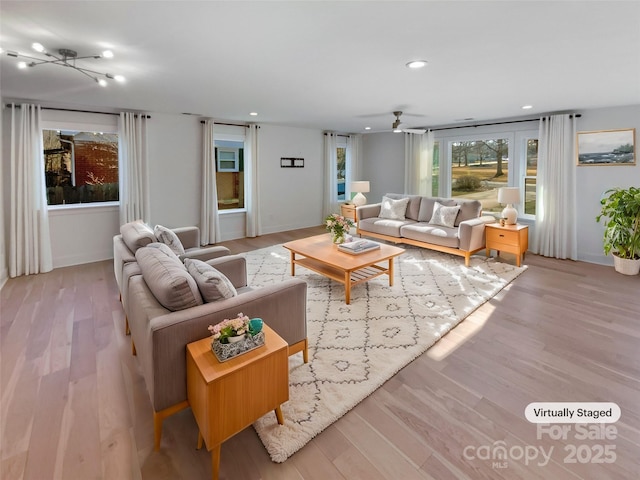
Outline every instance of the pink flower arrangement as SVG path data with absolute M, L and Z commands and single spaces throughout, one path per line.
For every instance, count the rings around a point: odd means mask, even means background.
M 238 336 L 245 334 L 249 331 L 249 317 L 240 312 L 237 317 L 232 319 L 226 319 L 219 323 L 213 326 L 209 325 L 208 329 L 211 333 L 214 340 L 218 340 L 222 343 L 229 343 L 228 338 Z
M 332 233 L 334 237 L 343 237 L 347 232 L 348 234 L 350 228 L 354 226 L 354 222 L 350 219 L 338 214 L 332 214 L 327 216 L 325 220 L 326 229 Z

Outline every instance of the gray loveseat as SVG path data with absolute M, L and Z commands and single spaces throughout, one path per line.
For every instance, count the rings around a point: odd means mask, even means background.
M 189 406 L 187 398 L 186 373 L 186 345 L 210 335 L 207 328 L 229 318 L 234 318 L 241 312 L 248 316 L 261 318 L 289 344 L 289 355 L 302 351 L 304 362 L 308 362 L 306 318 L 306 282 L 300 279 L 289 279 L 280 283 L 258 288 L 248 287 L 245 256 L 229 255 L 198 263 L 202 267 L 214 267 L 213 273 L 225 279 L 225 285 L 232 284 L 236 295 L 207 302 L 205 290 L 197 273 L 191 270 L 192 261 L 184 260 L 188 267 L 162 245 L 152 243 L 137 250 L 136 261 L 128 264 L 127 301 L 124 305 L 130 328 L 133 354 L 138 358 L 154 412 L 154 449 L 159 450 L 163 422 L 165 418 Z
M 381 203 L 357 207 L 357 233 L 362 236 L 374 237 L 395 243 L 409 244 L 465 257 L 465 265 L 469 265 L 470 258 L 472 254 L 485 248 L 485 224 L 496 222 L 493 216 L 482 216 L 482 207 L 480 201 L 457 198 L 441 198 L 389 193 L 384 196 Z M 436 209 L 436 202 L 443 208 Z

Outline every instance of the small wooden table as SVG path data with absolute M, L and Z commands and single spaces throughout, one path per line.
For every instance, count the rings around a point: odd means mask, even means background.
M 491 249 L 496 249 L 498 256 L 502 250 L 516 255 L 516 265 L 521 267 L 521 263 L 528 248 L 528 226 L 519 224 L 502 226 L 498 223 L 486 225 L 486 256 L 489 257 Z
M 345 285 L 345 303 L 350 305 L 351 287 L 381 275 L 386 274 L 389 278 L 389 285 L 393 286 L 394 268 L 394 258 L 406 251 L 401 248 L 389 245 L 381 244 L 379 249 L 372 250 L 358 255 L 353 255 L 338 250 L 337 246 L 332 243 L 330 234 L 323 234 L 286 243 L 282 246 L 291 251 L 291 275 L 295 276 L 295 265 L 298 264 Z M 383 262 L 388 262 L 386 267 L 377 264 Z
M 274 410 L 279 424 L 284 424 L 280 405 L 289 400 L 288 357 L 288 344 L 270 328 L 264 324 L 265 345 L 224 362 L 219 362 L 211 349 L 211 337 L 205 338 L 187 345 L 187 390 L 188 400 L 199 429 L 198 448 L 201 448 L 203 439 L 212 459 L 212 479 L 217 480 L 219 475 L 220 449 L 223 442 L 253 423 L 269 411 Z
M 354 221 L 355 222 L 357 222 L 357 218 L 356 205 L 352 204 L 341 204 L 341 215 Z

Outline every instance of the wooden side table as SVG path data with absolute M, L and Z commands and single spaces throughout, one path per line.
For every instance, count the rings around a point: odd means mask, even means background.
M 500 251 L 512 253 L 516 255 L 516 265 L 521 267 L 521 263 L 528 248 L 528 226 L 519 224 L 502 226 L 498 223 L 486 225 L 486 256 L 489 257 L 491 249 L 495 249 L 500 256 Z
M 188 400 L 199 429 L 198 448 L 201 448 L 203 439 L 212 459 L 212 479 L 218 480 L 221 443 L 242 430 L 273 409 L 280 425 L 284 423 L 280 407 L 289 397 L 288 358 L 288 344 L 265 324 L 265 345 L 254 350 L 240 355 L 224 362 L 219 362 L 212 351 L 210 336 L 187 345 L 187 388 Z
M 357 218 L 356 207 L 354 204 L 341 204 L 341 215 L 347 218 L 349 218 L 355 222 L 357 222 Z

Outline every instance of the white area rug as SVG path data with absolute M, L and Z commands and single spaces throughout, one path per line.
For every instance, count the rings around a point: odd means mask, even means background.
M 309 348 L 309 364 L 303 364 L 301 354 L 290 357 L 290 400 L 282 406 L 285 424 L 280 426 L 271 412 L 255 422 L 254 427 L 274 462 L 283 462 L 313 438 L 373 392 L 402 368 L 422 353 L 477 308 L 495 295 L 526 269 L 480 257 L 472 257 L 470 267 L 464 267 L 464 258 L 407 246 L 406 252 L 396 260 L 394 286 L 389 288 L 388 277 L 383 276 L 353 287 L 351 305 L 345 305 L 343 286 L 300 266 L 296 266 L 296 276 L 308 282 L 307 313 Z M 290 277 L 289 252 L 280 245 L 246 253 L 249 285 L 256 286 L 279 282 Z

